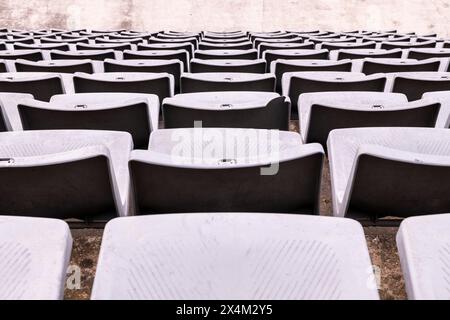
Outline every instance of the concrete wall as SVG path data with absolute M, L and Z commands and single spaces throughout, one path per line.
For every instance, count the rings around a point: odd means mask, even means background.
M 0 5 L 2 24 L 7 27 L 22 28 L 42 28 L 46 27 L 63 28 L 88 28 L 105 29 L 122 28 L 151 31 L 163 29 L 182 30 L 230 30 L 239 29 L 256 31 L 282 29 L 292 30 L 325 29 L 339 30 L 362 29 L 384 30 L 393 28 L 403 31 L 416 31 L 422 33 L 437 32 L 442 36 L 448 36 L 450 32 L 450 0 L 299 0 L 0 0 Z

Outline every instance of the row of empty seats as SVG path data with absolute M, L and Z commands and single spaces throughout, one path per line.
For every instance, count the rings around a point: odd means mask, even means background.
M 91 299 L 99 300 L 136 299 L 165 300 L 169 299 L 190 300 L 277 300 L 282 299 L 295 300 L 378 299 L 377 275 L 373 272 L 363 230 L 357 222 L 349 219 L 276 214 L 248 213 L 198 213 L 119 218 L 112 220 L 105 228 Z M 0 294 L 1 299 L 61 299 L 72 245 L 70 230 L 64 221 L 49 219 L 0 216 L 0 267 L 2 271 Z M 403 222 L 396 236 L 409 299 L 449 299 L 449 235 L 450 213 L 443 215 L 409 218 Z
M 435 35 L 422 36 L 410 33 L 354 31 L 350 32 L 214 32 L 55 30 L 0 30 L 0 59 L 4 59 L 0 77 L 0 267 L 0 299 L 61 299 L 72 240 L 66 222 L 47 218 L 107 222 L 91 299 L 379 299 L 377 287 L 360 221 L 374 223 L 394 218 L 406 218 L 397 237 L 409 298 L 447 297 L 448 291 L 432 288 L 423 296 L 417 278 L 430 276 L 415 269 L 415 255 L 424 256 L 424 251 L 410 252 L 418 246 L 410 226 L 450 211 L 450 42 Z M 326 165 L 330 170 L 333 217 L 321 217 L 320 199 Z M 297 116 L 300 133 L 289 131 Z

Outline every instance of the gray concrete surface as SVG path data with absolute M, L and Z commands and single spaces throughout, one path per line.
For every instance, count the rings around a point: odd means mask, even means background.
M 450 0 L 397 0 L 393 1 L 381 0 L 318 0 L 314 1 L 298 0 L 57 0 L 30 0 L 26 1 L 8 0 L 0 0 L 0 10 L 2 14 L 2 25 L 17 28 L 92 28 L 105 29 L 122 28 L 153 31 L 164 29 L 189 30 L 233 30 L 238 29 L 259 31 L 263 30 L 288 29 L 297 30 L 320 29 L 341 30 L 360 29 L 383 30 L 395 28 L 402 32 L 411 31 L 422 33 L 437 32 L 444 37 L 450 34 L 450 24 L 446 23 L 450 12 Z

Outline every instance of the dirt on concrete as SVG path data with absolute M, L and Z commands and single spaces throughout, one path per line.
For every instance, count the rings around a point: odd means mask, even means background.
M 394 227 L 364 227 L 369 252 L 374 266 L 375 273 L 379 275 L 379 289 L 380 297 L 387 300 L 400 299 L 406 299 L 406 294 L 396 244 L 395 238 L 398 228 Z M 82 300 L 89 299 L 95 275 L 97 261 L 101 243 L 103 230 L 101 229 L 73 229 L 72 234 L 74 241 L 71 261 L 71 265 L 78 266 L 81 270 L 81 285 L 79 289 L 65 289 L 65 299 L 76 299 Z M 322 180 L 320 202 L 320 210 L 322 215 L 332 215 L 331 188 L 328 160 L 325 159 L 322 175 Z M 290 131 L 299 131 L 298 126 L 296 121 L 291 121 Z

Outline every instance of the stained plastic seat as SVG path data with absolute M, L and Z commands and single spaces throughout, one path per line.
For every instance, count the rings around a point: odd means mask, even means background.
M 383 92 L 386 84 L 386 77 L 383 75 L 373 75 L 367 76 L 361 73 L 351 72 L 294 72 L 284 73 L 282 80 L 282 91 L 284 96 L 288 96 L 291 100 L 293 110 L 297 110 L 297 104 L 299 96 L 304 93 L 334 91 L 362 91 Z
M 0 178 L 2 182 L 0 189 L 2 196 L 0 203 L 0 210 L 3 214 L 27 216 L 91 219 L 98 217 L 110 217 L 127 214 L 129 181 L 126 163 L 132 145 L 131 136 L 127 133 L 121 132 L 86 130 L 48 130 L 44 131 L 0 132 Z
M 272 62 L 270 69 L 271 73 L 275 74 L 277 80 L 276 89 L 277 92 L 281 93 L 282 89 L 282 77 L 284 73 L 291 72 L 323 71 L 334 72 L 352 72 L 352 64 L 351 60 L 330 61 L 328 60 L 289 60 L 279 59 Z
M 393 82 L 391 90 L 393 92 L 402 93 L 406 95 L 410 101 L 421 99 L 422 95 L 427 92 L 450 90 L 450 73 L 440 72 L 405 72 L 403 73 L 395 73 L 391 75 Z
M 93 61 L 88 59 L 86 60 L 44 60 L 36 62 L 18 59 L 14 64 L 17 72 L 44 72 L 49 73 L 53 72 L 60 73 L 73 73 L 77 72 L 90 73 L 90 74 L 94 73 L 94 65 Z
M 75 93 L 112 92 L 133 93 L 156 94 L 161 102 L 166 97 L 174 96 L 174 80 L 173 76 L 167 73 L 124 73 L 108 72 L 89 75 L 90 74 L 75 73 L 73 78 Z
M 245 213 L 205 213 L 194 214 L 158 215 L 115 219 L 106 226 L 98 263 L 91 299 L 98 300 L 122 299 L 129 300 L 164 300 L 168 299 L 183 300 L 302 300 L 379 299 L 363 230 L 359 224 L 348 219 L 277 214 Z
M 50 54 L 52 60 L 75 60 L 79 59 L 86 60 L 84 59 L 97 60 L 102 61 L 106 59 L 115 59 L 116 57 L 114 50 L 84 50 L 82 51 L 51 51 Z
M 61 102 L 61 98 L 52 100 L 50 104 L 43 104 L 36 101 L 28 101 L 19 103 L 17 107 L 21 121 L 23 130 L 56 130 L 73 129 L 96 130 L 122 131 L 129 132 L 132 136 L 135 149 L 147 149 L 150 133 L 153 130 L 157 129 L 159 110 L 159 100 L 157 96 L 153 95 L 148 95 L 144 97 L 134 96 L 131 94 L 97 94 L 101 96 L 93 101 L 89 99 L 89 94 L 84 96 L 70 95 L 73 97 L 72 102 L 69 96 Z M 156 120 L 151 118 L 156 116 Z M 102 98 L 103 102 L 99 102 Z
M 261 59 L 253 60 L 213 60 L 191 59 L 191 67 L 190 69 L 192 73 L 220 72 L 229 72 L 252 73 L 258 73 L 263 74 L 266 70 L 266 64 L 265 60 Z
M 301 95 L 298 102 L 301 134 L 305 143 L 319 143 L 326 148 L 327 139 L 330 132 L 335 129 L 363 127 L 435 127 L 441 106 L 438 101 L 420 101 L 413 103 L 408 103 L 406 96 L 402 94 L 374 92 L 321 92 L 319 93 L 307 93 Z
M 290 102 L 284 97 L 278 97 L 277 94 L 254 92 L 210 92 L 206 93 L 196 93 L 182 94 L 175 97 L 165 99 L 163 103 L 164 128 L 186 128 L 193 127 L 201 121 L 201 127 L 255 128 L 253 129 L 266 129 L 289 130 L 290 108 Z M 250 103 L 249 100 L 256 99 L 257 95 L 261 97 L 261 101 Z M 209 97 L 211 103 L 205 103 Z M 271 97 L 269 101 L 267 99 Z
M 65 222 L 54 219 L 0 216 L 0 267 L 2 271 L 0 278 L 1 285 L 0 290 L 0 299 L 5 300 L 62 300 L 66 276 L 66 272 L 70 259 L 72 244 L 72 239 L 69 227 Z
M 448 230 L 450 226 L 450 214 L 441 214 L 407 218 L 401 224 L 396 237 L 398 250 L 408 299 L 413 300 L 450 300 L 449 280 L 448 276 L 449 270 L 449 235 Z
M 129 164 L 131 174 L 136 214 L 196 212 L 209 212 L 213 211 L 226 212 L 246 211 L 251 212 L 283 212 L 311 214 L 319 214 L 318 199 L 323 155 L 323 148 L 319 144 L 301 145 L 299 134 L 287 131 L 246 129 L 208 128 L 159 129 L 151 134 L 149 151 L 133 150 Z
M 204 60 L 211 59 L 215 60 L 220 59 L 226 59 L 249 60 L 254 60 L 258 58 L 257 51 L 256 49 L 252 49 L 248 50 L 196 50 L 194 54 L 195 58 Z
M 174 77 L 175 85 L 175 93 L 179 93 L 180 89 L 180 77 L 183 71 L 183 62 L 179 60 L 175 59 L 169 60 L 151 60 L 147 59 L 141 60 L 116 60 L 106 59 L 104 62 L 104 72 L 132 72 L 155 73 L 166 73 L 170 74 Z
M 186 73 L 189 69 L 189 61 L 190 61 L 188 52 L 185 50 L 157 50 L 153 51 L 149 50 L 147 51 L 124 51 L 123 56 L 124 60 L 180 60 L 183 64 L 183 69 Z
M 53 95 L 66 93 L 65 91 L 61 75 L 49 73 L 30 73 L 20 72 L 18 73 L 6 73 L 0 74 L 0 92 L 23 93 L 28 93 L 33 95 L 35 99 L 48 102 Z
M 286 49 L 288 50 L 266 50 L 263 54 L 263 59 L 265 59 L 267 63 L 267 71 L 269 71 L 272 62 L 280 59 L 287 60 L 328 60 L 329 56 L 328 50 L 309 50 L 305 49 L 293 50 Z
M 450 187 L 446 185 L 450 178 L 450 130 L 446 129 L 420 128 L 355 128 L 334 130 L 329 134 L 328 145 L 333 201 L 333 211 L 334 215 L 374 221 L 387 216 L 404 217 L 427 214 L 445 213 L 450 211 Z
M 188 74 L 186 73 L 181 76 L 181 93 L 203 92 L 210 91 L 257 91 L 274 92 L 275 88 L 275 76 L 272 74 L 238 73 L 192 73 Z

